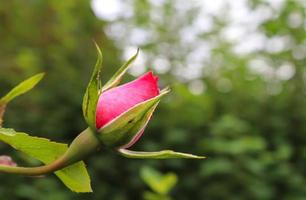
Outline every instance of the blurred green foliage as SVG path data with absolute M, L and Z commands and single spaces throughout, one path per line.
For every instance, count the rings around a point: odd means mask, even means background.
M 144 192 L 143 196 L 145 200 L 171 200 L 171 198 L 169 195 L 170 190 L 174 187 L 177 182 L 177 177 L 174 173 L 170 173 L 162 174 L 159 172 L 150 167 L 142 167 L 140 173 L 141 177 L 146 184 L 153 190 L 153 192 L 149 191 Z
M 250 34 L 256 30 L 268 41 L 278 41 L 264 43 L 265 47 L 251 52 L 236 53 L 235 46 L 238 42 L 248 44 L 248 40 L 228 41 L 222 32 L 230 25 L 226 7 L 218 15 L 210 16 L 213 21 L 211 29 L 196 35 L 197 42 L 189 43 L 184 40 L 189 36 L 188 28 L 182 38 L 180 32 L 193 22 L 200 11 L 197 7 L 186 3 L 184 12 L 178 12 L 179 1 L 165 1 L 158 7 L 150 1 L 142 0 L 127 0 L 134 14 L 131 18 L 119 19 L 110 22 L 97 19 L 90 7 L 90 2 L 85 0 L 47 1 L 24 1 L 13 0 L 0 2 L 0 91 L 4 94 L 17 83 L 25 78 L 42 71 L 48 72 L 46 78 L 31 94 L 20 97 L 9 106 L 5 117 L 5 126 L 62 142 L 69 142 L 85 127 L 81 109 L 82 96 L 96 58 L 93 39 L 103 46 L 104 63 L 103 74 L 104 81 L 123 63 L 120 56 L 127 45 L 136 45 L 129 41 L 135 27 L 153 31 L 154 38 L 138 45 L 146 55 L 146 66 L 156 66 L 155 58 L 166 59 L 171 67 L 161 72 L 161 85 L 172 85 L 172 94 L 163 100 L 141 140 L 133 148 L 140 150 L 158 150 L 166 148 L 208 156 L 206 160 L 172 160 L 158 161 L 128 160 L 107 152 L 100 152 L 87 160 L 92 182 L 94 194 L 76 194 L 69 191 L 53 176 L 38 178 L 21 177 L 1 174 L 0 195 L 3 199 L 18 200 L 55 199 L 59 200 L 74 199 L 110 199 L 114 200 L 131 199 L 142 199 L 142 193 L 148 189 L 139 175 L 142 167 L 149 166 L 161 172 L 171 171 L 177 174 L 179 181 L 169 195 L 175 199 L 225 199 L 229 200 L 250 199 L 266 200 L 271 199 L 301 200 L 306 198 L 306 91 L 305 76 L 306 55 L 305 6 L 301 0 L 285 0 L 282 6 L 273 8 L 268 1 L 254 0 L 247 2 L 250 10 L 263 9 L 272 11 L 272 15 L 251 28 Z M 29 165 L 39 164 L 34 160 L 25 159 L 24 155 L 13 154 L 11 149 L 1 143 L 0 148 L 1 154 L 11 154 L 20 164 Z M 124 33 L 122 37 L 111 37 L 104 32 L 110 26 L 118 23 L 124 24 Z M 195 70 L 189 66 L 198 62 L 198 57 L 206 57 L 199 62 L 203 69 L 195 76 L 189 79 L 183 76 Z M 196 48 L 205 46 L 209 42 L 211 45 L 210 49 L 194 56 L 190 53 Z M 287 65 L 293 72 L 291 77 L 286 69 L 279 78 L 278 71 Z M 276 47 L 280 38 L 286 40 L 284 47 L 279 50 Z M 263 71 L 254 70 L 254 65 L 260 69 L 268 65 L 268 70 Z M 158 17 L 147 14 L 152 12 L 157 13 Z

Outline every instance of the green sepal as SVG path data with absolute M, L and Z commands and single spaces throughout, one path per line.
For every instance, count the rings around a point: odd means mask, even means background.
M 12 129 L 0 128 L 0 141 L 4 142 L 8 144 L 14 148 L 46 164 L 52 163 L 66 152 L 68 148 L 68 144 L 54 142 L 49 140 L 45 138 L 34 137 L 22 132 L 16 132 Z M 62 169 L 55 172 L 56 176 L 71 190 L 75 192 L 92 192 L 90 182 L 90 178 L 87 171 L 86 167 L 83 161 L 81 161 Z M 7 168 L 9 166 L 4 166 L 2 167 Z M 0 166 L 0 172 L 1 170 L 1 166 Z
M 122 114 L 100 129 L 98 131 L 98 137 L 103 144 L 109 147 L 116 148 L 124 146 L 130 143 L 137 134 L 146 124 L 150 118 L 160 100 L 163 96 L 169 92 L 169 89 L 165 89 L 157 96 L 148 100 L 138 104 Z
M 3 97 L 0 100 L 0 105 L 4 105 L 8 103 L 18 96 L 19 96 L 27 92 L 32 89 L 35 85 L 37 85 L 44 76 L 44 73 L 39 73 L 27 79 L 19 84 L 15 87 Z
M 103 58 L 102 53 L 98 45 L 95 43 L 96 48 L 98 57 L 95 66 L 90 80 L 83 98 L 83 103 L 82 105 L 83 113 L 85 120 L 90 127 L 94 130 L 95 130 L 96 126 L 95 127 L 96 121 L 96 108 L 100 93 L 101 87 L 101 83 L 100 74 L 102 66 Z
M 137 49 L 137 51 L 125 64 L 120 67 L 118 71 L 114 74 L 108 82 L 103 86 L 102 91 L 103 92 L 116 86 L 119 84 L 123 76 L 131 65 L 136 59 L 139 53 L 139 49 Z
M 167 150 L 152 152 L 134 151 L 129 150 L 125 149 L 119 149 L 118 152 L 123 156 L 127 158 L 147 159 L 171 159 L 176 158 L 195 159 L 203 159 L 207 157 L 201 156 L 197 156 L 192 154 L 177 152 L 171 150 Z

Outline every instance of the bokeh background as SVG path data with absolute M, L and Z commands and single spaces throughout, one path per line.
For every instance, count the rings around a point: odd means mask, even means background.
M 47 137 L 53 140 L 68 143 L 86 126 L 82 117 L 81 107 L 82 97 L 96 57 L 93 39 L 103 47 L 104 60 L 103 77 L 104 82 L 139 46 L 142 52 L 124 81 L 130 80 L 150 69 L 160 76 L 160 86 L 171 85 L 172 93 L 163 99 L 144 135 L 132 149 L 149 151 L 165 149 L 173 149 L 207 156 L 207 160 L 129 160 L 107 152 L 100 152 L 86 160 L 92 180 L 94 193 L 86 194 L 72 193 L 53 175 L 42 178 L 32 178 L 0 174 L 0 199 L 19 200 L 65 200 L 90 199 L 133 200 L 138 199 L 155 200 L 160 199 L 251 200 L 266 200 L 271 199 L 306 200 L 306 38 L 306 2 L 302 0 L 213 0 L 193 0 L 189 1 L 175 0 L 92 0 L 46 0 L 0 1 L 0 94 L 5 93 L 20 81 L 42 70 L 48 74 L 36 89 L 14 101 L 8 108 L 5 118 L 5 126 L 37 136 Z M 149 179 L 168 172 L 174 178 L 170 186 L 157 179 L 153 184 L 171 188 L 166 196 L 158 195 Z M 38 165 L 37 161 L 15 152 L 5 144 L 0 144 L 1 154 L 9 154 L 22 165 Z

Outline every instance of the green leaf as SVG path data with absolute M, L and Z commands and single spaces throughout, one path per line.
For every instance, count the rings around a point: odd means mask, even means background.
M 0 99 L 0 105 L 4 105 L 8 103 L 12 100 L 18 96 L 19 96 L 27 92 L 33 88 L 44 76 L 44 73 L 40 73 L 36 75 L 31 77 L 28 79 L 22 82 L 14 88 L 6 95 Z
M 176 174 L 169 172 L 171 173 L 162 174 L 156 170 L 150 167 L 144 167 L 141 169 L 141 173 L 140 173 L 142 178 L 151 189 L 155 192 L 162 195 L 167 195 L 170 191 L 176 184 L 177 182 L 177 178 Z
M 98 45 L 95 42 L 95 44 L 97 51 L 98 56 L 97 61 L 95 66 L 90 80 L 83 98 L 83 106 L 82 104 L 84 118 L 89 126 L 94 130 L 96 129 L 96 108 L 99 97 L 101 86 L 100 73 L 101 71 L 103 58 L 102 53 Z
M 46 164 L 48 164 L 54 161 L 59 157 L 65 153 L 68 148 L 67 144 L 53 142 L 48 139 L 30 136 L 28 134 L 20 132 L 16 132 L 12 129 L 0 128 L 0 140 L 8 144 L 18 150 L 24 153 L 41 161 Z M 75 192 L 91 192 L 90 178 L 87 172 L 84 162 L 80 161 L 61 170 L 56 171 L 55 173 L 64 184 L 70 189 Z
M 109 147 L 121 147 L 126 145 L 133 140 L 133 139 L 141 129 L 145 126 L 149 119 L 159 102 L 162 97 L 170 91 L 166 89 L 161 92 L 160 95 L 138 104 L 131 108 L 127 111 L 123 113 L 108 124 L 98 130 L 98 137 L 103 143 Z
M 119 68 L 119 69 L 112 77 L 103 87 L 102 90 L 102 92 L 107 90 L 118 85 L 120 82 L 123 76 L 126 72 L 131 64 L 135 61 L 139 53 L 139 49 L 138 48 L 136 54 L 129 59 L 126 63 Z
M 118 152 L 123 156 L 129 158 L 148 159 L 169 159 L 178 158 L 197 159 L 203 159 L 206 157 L 202 156 L 198 156 L 186 153 L 175 152 L 171 150 L 167 150 L 152 152 L 134 151 L 129 150 L 125 149 L 119 149 Z

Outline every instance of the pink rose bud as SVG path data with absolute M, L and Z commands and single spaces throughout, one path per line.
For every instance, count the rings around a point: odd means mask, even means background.
M 82 108 L 84 117 L 89 127 L 78 136 L 70 145 L 68 150 L 65 154 L 65 158 L 70 164 L 75 162 L 81 160 L 89 154 L 96 150 L 100 145 L 114 150 L 128 158 L 140 158 L 144 159 L 149 158 L 159 159 L 174 158 L 188 158 L 199 159 L 204 157 L 168 150 L 149 152 L 140 152 L 132 151 L 127 149 L 140 139 L 153 113 L 163 96 L 170 92 L 168 86 L 161 91 L 158 86 L 158 77 L 154 76 L 151 71 L 143 75 L 135 80 L 120 86 L 117 86 L 133 61 L 137 58 L 139 51 L 117 70 L 113 76 L 102 86 L 100 79 L 100 75 L 102 64 L 102 53 L 97 44 L 98 58 L 84 96 Z
M 135 80 L 125 84 L 108 90 L 104 92 L 100 95 L 99 100 L 97 105 L 96 116 L 96 129 L 101 130 L 109 124 L 118 119 L 123 114 L 132 108 L 148 100 L 158 96 L 160 94 L 160 90 L 158 86 L 158 77 L 154 76 L 152 72 L 150 71 Z M 136 127 L 124 128 L 128 130 L 138 131 L 135 133 L 131 133 L 133 134 L 132 140 L 125 142 L 124 147 L 126 148 L 132 145 L 139 139 L 143 132 L 148 121 L 151 116 L 149 116 L 147 120 Z
M 12 159 L 10 156 L 9 156 L 4 155 L 0 156 L 0 165 L 14 166 L 18 166 L 17 165 Z

